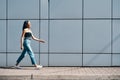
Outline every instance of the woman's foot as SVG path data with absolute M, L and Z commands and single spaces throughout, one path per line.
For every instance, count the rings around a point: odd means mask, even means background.
M 14 68 L 17 69 L 23 69 L 19 66 L 16 66 L 15 64 Z
M 36 65 L 36 69 L 40 69 L 44 66 L 41 65 Z

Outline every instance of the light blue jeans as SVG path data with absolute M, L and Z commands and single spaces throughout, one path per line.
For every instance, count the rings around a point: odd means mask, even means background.
M 23 58 L 25 57 L 27 51 L 28 55 L 29 54 L 32 64 L 35 65 L 36 63 L 34 54 L 30 45 L 31 41 L 31 40 L 26 38 L 25 40 L 24 38 L 24 43 L 23 44 L 24 48 L 22 52 L 17 61 L 17 63 L 20 63 Z

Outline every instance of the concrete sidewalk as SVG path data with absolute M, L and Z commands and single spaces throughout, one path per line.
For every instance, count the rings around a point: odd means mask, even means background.
M 120 67 L 45 67 L 39 70 L 35 70 L 35 68 L 33 67 L 23 67 L 22 69 L 18 69 L 6 68 L 0 68 L 0 80 L 120 80 Z

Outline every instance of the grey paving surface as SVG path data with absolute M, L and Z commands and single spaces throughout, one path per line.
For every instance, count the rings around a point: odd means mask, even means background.
M 39 70 L 37 70 L 33 67 L 24 67 L 21 69 L 5 68 L 0 68 L 0 80 L 120 80 L 120 67 L 45 67 Z

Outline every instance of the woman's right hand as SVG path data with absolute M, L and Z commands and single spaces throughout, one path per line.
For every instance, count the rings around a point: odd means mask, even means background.
M 23 46 L 19 47 L 21 48 L 22 51 L 24 47 Z

